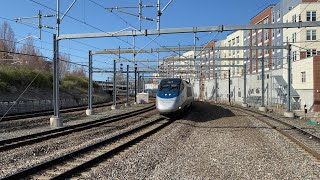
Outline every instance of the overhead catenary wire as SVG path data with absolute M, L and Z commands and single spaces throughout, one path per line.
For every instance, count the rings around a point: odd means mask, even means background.
M 99 28 L 85 22 L 73 17 L 69 15 L 65 15 L 65 16 L 70 18 L 78 22 L 88 26 L 99 31 L 107 33 L 105 31 Z M 30 1 L 44 7 L 53 11 L 56 12 L 56 10 L 39 2 L 32 0 L 28 0 Z M 121 41 L 126 43 L 132 46 L 132 44 L 118 37 L 115 37 Z M 128 61 L 134 63 L 131 60 L 127 59 Z M 116 54 L 112 54 L 117 56 L 119 55 Z M 62 14 L 61 12 L 58 13 Z
M 128 24 L 136 30 L 138 29 L 136 28 L 130 23 L 126 20 L 120 16 L 114 13 L 113 11 L 109 10 L 110 12 L 119 18 L 127 24 Z M 179 55 L 179 53 L 175 51 L 171 50 L 173 49 L 168 48 L 165 46 L 161 45 L 156 41 L 152 39 L 148 36 L 145 36 L 148 38 L 158 45 L 159 46 L 167 49 L 173 52 L 178 55 Z M 88 0 L 93 3 L 99 7 L 105 10 L 106 10 L 105 7 L 102 6 L 102 5 L 95 2 L 91 0 Z M 140 30 L 137 31 L 139 31 L 144 34 L 144 32 Z M 156 57 L 156 55 L 153 55 L 152 53 L 152 55 Z
M 11 19 L 5 17 L 1 17 L 0 15 L 0 19 L 3 19 L 4 20 L 13 22 L 21 24 L 25 26 L 27 26 L 34 29 L 37 29 L 37 27 L 32 26 L 18 21 L 18 22 L 15 21 Z M 93 48 L 102 50 L 102 49 L 92 45 L 88 44 L 75 40 L 71 40 L 71 41 L 87 46 Z M 41 40 L 35 38 L 35 40 L 39 41 L 43 43 L 50 44 L 48 45 L 53 45 L 53 43 L 48 42 Z M 80 52 L 84 52 L 87 53 L 86 51 L 73 48 L 71 48 L 69 49 L 75 50 Z M 42 30 L 42 31 L 52 35 L 53 34 L 55 34 L 49 31 L 43 30 Z M 59 45 L 64 48 L 69 48 L 62 45 Z M 43 50 L 47 50 L 49 49 L 45 49 Z M 25 36 L 20 36 L 23 37 Z M 51 49 L 50 51 L 52 51 Z

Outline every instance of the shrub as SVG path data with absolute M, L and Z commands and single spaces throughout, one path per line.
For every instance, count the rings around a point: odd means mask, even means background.
M 6 83 L 0 81 L 0 91 L 3 91 L 1 92 L 6 91 L 8 90 L 8 87 Z
M 81 76 L 74 74 L 66 74 L 63 79 L 62 78 L 61 85 L 62 89 L 71 89 L 76 87 L 86 89 L 88 85 L 88 81 L 86 77 L 85 76 Z
M 28 85 L 33 81 L 32 85 L 30 86 L 41 88 L 51 88 L 52 86 L 52 77 L 51 73 L 47 71 L 35 70 L 30 68 L 24 67 L 17 67 L 3 66 L 1 67 L 0 68 L 0 82 L 7 84 L 5 85 L 7 86 L 24 87 Z

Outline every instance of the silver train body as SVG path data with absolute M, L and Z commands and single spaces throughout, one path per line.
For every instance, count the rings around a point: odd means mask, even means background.
M 160 114 L 165 115 L 171 115 L 177 113 L 186 111 L 187 109 L 191 107 L 194 101 L 194 94 L 192 85 L 188 82 L 179 78 L 168 78 L 166 79 L 162 79 L 159 85 L 156 97 L 156 107 Z

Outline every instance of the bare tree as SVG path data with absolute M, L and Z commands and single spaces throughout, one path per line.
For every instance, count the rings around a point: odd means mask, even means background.
M 86 73 L 85 68 L 82 66 L 78 67 L 80 66 L 75 67 L 72 71 L 72 74 L 75 74 L 76 75 L 85 77 Z
M 0 59 L 12 59 L 13 57 L 13 55 L 11 55 L 7 52 L 16 52 L 16 44 L 15 35 L 11 27 L 8 22 L 4 21 L 0 28 L 0 51 L 6 51 L 4 52 L 0 52 Z
M 69 72 L 70 71 L 71 63 L 70 65 L 71 59 L 70 61 L 70 56 L 65 54 L 59 54 L 59 74 L 60 72 L 59 77 L 60 79 L 64 77 L 63 76 Z
M 35 47 L 33 38 L 30 35 L 26 40 L 23 46 L 21 47 L 20 52 L 20 53 L 25 54 L 27 55 L 20 55 L 19 59 L 20 58 L 24 63 L 23 64 L 32 68 L 39 69 L 49 70 L 49 67 L 47 63 L 43 57 L 42 56 L 41 52 Z

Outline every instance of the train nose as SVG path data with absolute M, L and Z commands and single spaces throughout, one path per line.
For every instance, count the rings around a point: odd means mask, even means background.
M 158 99 L 157 102 L 157 108 L 160 110 L 167 111 L 175 109 L 176 105 L 177 105 L 176 100 L 176 98 L 171 98 L 169 99 Z

